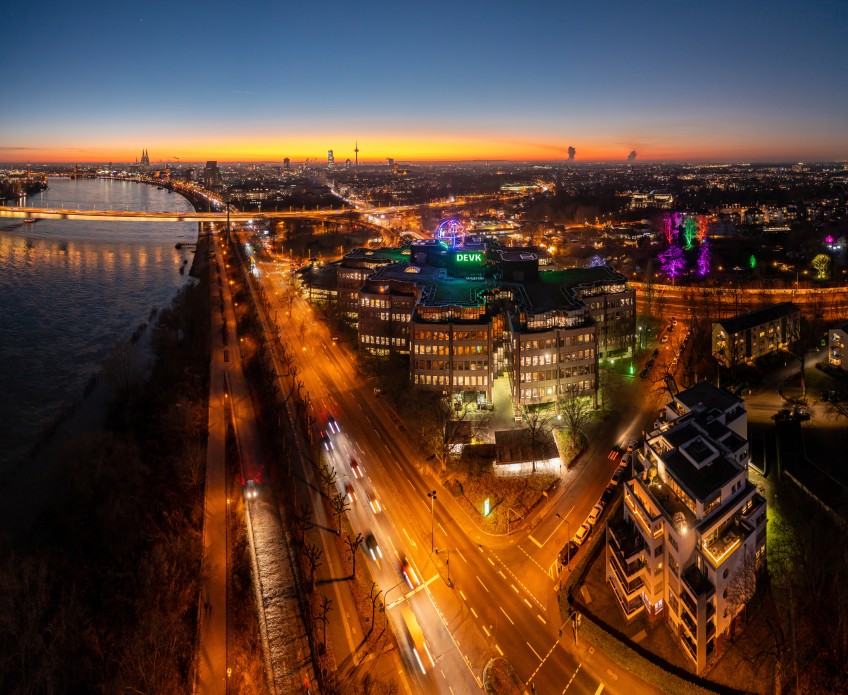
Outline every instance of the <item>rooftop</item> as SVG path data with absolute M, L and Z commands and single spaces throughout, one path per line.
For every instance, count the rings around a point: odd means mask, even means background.
M 781 318 L 800 311 L 794 303 L 790 302 L 781 303 L 718 321 L 717 323 L 722 326 L 727 333 L 731 335 Z
M 733 406 L 741 404 L 743 401 L 729 392 L 719 388 L 707 381 L 702 381 L 677 394 L 674 398 L 691 410 L 700 404 L 707 410 L 717 409 L 723 412 L 730 410 Z

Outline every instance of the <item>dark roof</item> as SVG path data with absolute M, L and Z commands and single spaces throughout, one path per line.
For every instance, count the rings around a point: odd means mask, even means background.
M 760 325 L 800 311 L 798 307 L 792 302 L 784 302 L 719 321 L 717 323 L 722 326 L 727 333 L 734 334 L 747 329 L 755 327 Z
M 714 587 L 711 581 L 693 564 L 683 571 L 682 578 L 687 585 L 696 596 L 712 593 Z
M 534 455 L 530 430 L 525 428 L 516 430 L 496 431 L 495 436 L 497 452 L 497 463 L 501 464 L 512 463 L 519 463 L 547 460 L 558 457 L 558 451 L 552 435 L 549 434 L 536 443 L 536 450 Z
M 663 456 L 667 472 L 694 498 L 701 501 L 707 500 L 718 490 L 741 472 L 741 468 L 733 464 L 720 454 L 713 462 L 699 469 L 695 467 L 680 450 L 676 449 Z
M 719 388 L 707 381 L 702 381 L 687 389 L 676 394 L 675 398 L 691 410 L 701 403 L 708 410 L 715 408 L 723 412 L 727 411 L 734 406 L 743 403 L 741 399 L 727 391 Z

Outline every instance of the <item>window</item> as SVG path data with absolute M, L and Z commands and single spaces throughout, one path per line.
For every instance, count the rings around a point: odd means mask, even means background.
M 654 557 L 658 557 L 658 556 L 662 555 L 664 546 L 662 542 L 655 548 L 654 553 Z

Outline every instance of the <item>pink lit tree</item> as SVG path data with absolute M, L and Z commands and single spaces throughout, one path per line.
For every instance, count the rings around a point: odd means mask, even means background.
M 682 250 L 679 246 L 672 244 L 664 251 L 658 255 L 661 271 L 674 282 L 684 271 L 686 263 Z

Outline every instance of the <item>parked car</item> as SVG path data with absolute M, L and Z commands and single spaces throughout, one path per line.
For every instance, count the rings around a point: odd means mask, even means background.
M 611 482 L 615 484 L 619 483 L 624 475 L 625 469 L 619 467 L 615 471 L 612 476 Z
M 585 523 L 580 526 L 572 541 L 578 546 L 583 545 L 591 534 L 592 528 L 588 523 Z
M 647 378 L 649 371 L 647 367 L 640 372 L 640 378 Z
M 559 561 L 561 565 L 565 565 L 569 564 L 570 560 L 574 558 L 579 549 L 579 545 L 572 540 L 569 540 L 559 553 Z
M 649 369 L 653 367 L 655 362 L 654 358 L 651 358 L 646 364 L 646 369 Z
M 667 335 L 663 335 L 660 342 L 664 344 L 668 342 L 668 337 Z
M 615 488 L 612 484 L 605 489 L 605 490 L 600 499 L 600 503 L 606 506 L 612 499 L 615 493 Z
M 593 508 L 586 520 L 589 525 L 594 526 L 600 518 L 603 512 L 604 507 L 600 504 L 596 504 Z
M 652 356 L 654 358 L 656 358 L 659 354 L 659 348 L 657 348 L 653 351 Z

